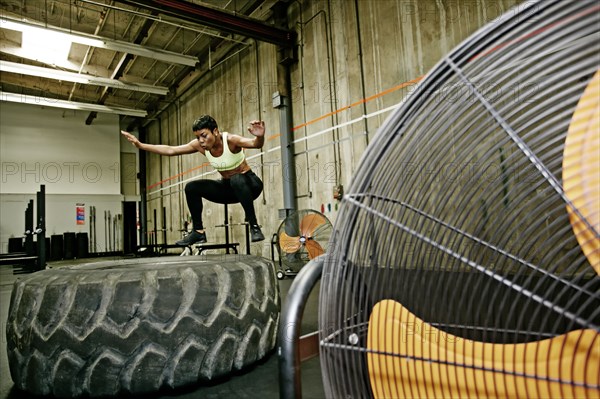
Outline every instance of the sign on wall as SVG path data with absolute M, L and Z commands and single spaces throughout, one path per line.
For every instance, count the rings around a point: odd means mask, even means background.
M 77 225 L 84 225 L 85 223 L 85 204 L 83 203 L 77 203 L 76 206 L 76 221 Z

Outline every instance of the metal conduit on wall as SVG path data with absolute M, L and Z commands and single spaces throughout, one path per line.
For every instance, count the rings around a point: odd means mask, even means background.
M 302 42 L 301 43 L 301 47 L 303 47 L 305 37 L 304 34 L 304 27 L 305 27 L 319 16 L 324 15 L 326 49 L 327 59 L 327 69 L 329 96 L 332 100 L 330 110 L 331 122 L 333 126 L 337 126 L 337 115 L 334 111 L 337 104 L 337 97 L 335 88 L 337 83 L 336 82 L 335 77 L 332 77 L 333 52 L 332 48 L 333 48 L 331 32 L 331 22 L 327 12 L 324 10 L 319 10 L 305 22 L 300 22 Z M 335 145 L 333 153 L 334 157 L 335 177 L 336 185 L 339 184 L 339 165 L 341 164 L 339 147 Z M 300 63 L 300 67 L 303 84 L 302 85 L 302 93 L 304 112 L 306 109 L 305 96 L 304 71 L 304 63 Z M 332 142 L 337 142 L 340 134 L 335 129 L 332 133 Z M 309 187 L 308 196 L 312 195 Z M 307 134 L 305 128 L 305 136 Z

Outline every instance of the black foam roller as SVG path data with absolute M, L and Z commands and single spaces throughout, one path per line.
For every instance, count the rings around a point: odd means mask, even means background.
M 23 239 L 22 237 L 11 237 L 13 238 L 9 238 L 8 245 L 8 251 L 9 253 L 13 253 L 24 252 Z
M 77 258 L 84 258 L 89 257 L 89 246 L 88 233 L 82 232 L 76 234 L 77 244 Z
M 63 258 L 63 252 L 64 244 L 63 235 L 52 235 L 51 238 L 51 242 L 50 249 L 51 247 L 50 258 L 52 260 L 62 260 Z
M 64 250 L 63 259 L 73 259 L 77 256 L 76 251 L 77 251 L 76 234 L 71 232 L 67 232 L 63 234 L 64 240 Z

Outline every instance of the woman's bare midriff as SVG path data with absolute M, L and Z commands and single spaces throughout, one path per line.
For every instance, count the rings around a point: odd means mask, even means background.
M 237 174 L 249 172 L 247 171 L 251 170 L 245 159 L 239 166 L 234 169 L 225 171 L 219 171 L 219 172 L 224 179 L 228 179 Z

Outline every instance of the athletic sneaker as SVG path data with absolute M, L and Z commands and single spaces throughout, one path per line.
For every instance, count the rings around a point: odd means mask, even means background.
M 265 238 L 259 226 L 257 225 L 251 225 L 250 227 L 251 237 L 251 241 L 254 242 L 261 241 Z
M 193 230 L 192 233 L 189 234 L 182 239 L 176 242 L 176 245 L 183 246 L 189 246 L 196 243 L 206 243 L 207 241 L 206 234 L 205 232 L 201 233 L 196 231 L 197 230 Z

